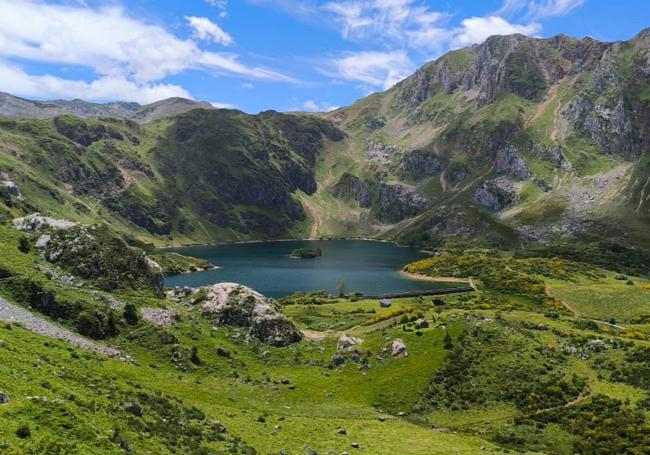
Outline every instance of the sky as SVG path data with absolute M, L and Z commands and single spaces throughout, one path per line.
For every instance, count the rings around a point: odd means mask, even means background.
M 251 113 L 272 109 L 280 111 L 327 111 L 349 104 L 373 92 L 386 90 L 421 66 L 451 50 L 483 42 L 489 35 L 518 33 L 545 38 L 561 33 L 576 37 L 590 36 L 603 41 L 627 40 L 650 25 L 650 0 L 429 0 L 0 0 L 0 90 L 30 99 L 75 99 L 102 102 L 121 100 L 144 104 L 175 96 L 210 102 L 216 107 L 235 108 Z

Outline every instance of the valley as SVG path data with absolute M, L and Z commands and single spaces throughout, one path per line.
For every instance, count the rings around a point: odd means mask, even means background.
M 427 454 L 644 454 L 650 451 L 650 125 L 650 29 L 629 40 L 610 43 L 561 35 L 546 39 L 513 35 L 489 37 L 484 43 L 446 53 L 385 91 L 327 113 L 244 113 L 176 97 L 143 106 L 136 103 L 39 102 L 0 95 L 0 452 L 10 454 Z M 386 294 L 464 287 L 458 294 L 384 298 Z

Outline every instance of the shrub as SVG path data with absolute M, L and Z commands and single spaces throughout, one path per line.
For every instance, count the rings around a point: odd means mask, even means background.
M 31 430 L 28 424 L 22 424 L 17 428 L 15 433 L 18 438 L 22 439 L 26 439 L 31 437 Z
M 139 319 L 139 315 L 137 309 L 134 304 L 130 303 L 127 303 L 124 308 L 124 318 L 128 324 L 132 325 L 136 325 L 138 323 Z
M 27 254 L 30 250 L 31 249 L 29 240 L 25 237 L 23 237 L 25 236 L 21 237 L 20 236 L 18 249 L 23 253 Z

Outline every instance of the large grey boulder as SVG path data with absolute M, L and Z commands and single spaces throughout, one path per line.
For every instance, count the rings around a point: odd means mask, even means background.
M 340 351 L 350 350 L 352 348 L 362 343 L 364 341 L 359 338 L 350 336 L 346 334 L 342 334 L 338 341 L 337 346 L 337 350 Z
M 393 357 L 404 357 L 408 356 L 408 353 L 407 348 L 404 342 L 400 339 L 395 339 L 391 344 L 391 353 Z
M 251 328 L 249 334 L 272 346 L 286 346 L 302 339 L 302 334 L 276 307 L 272 301 L 254 290 L 236 283 L 219 283 L 208 287 L 200 288 L 195 292 L 206 292 L 206 296 L 201 308 L 206 316 L 215 316 L 217 324 Z
M 10 402 L 10 400 L 9 396 L 5 393 L 4 392 L 0 392 L 0 404 L 5 404 Z

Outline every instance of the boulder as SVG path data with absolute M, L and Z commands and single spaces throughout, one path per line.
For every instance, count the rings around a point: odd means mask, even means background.
M 345 358 L 343 355 L 336 353 L 338 354 L 334 354 L 331 359 L 331 364 L 335 366 L 341 365 L 345 362 Z
M 279 311 L 271 300 L 250 288 L 234 283 L 219 283 L 209 287 L 200 288 L 195 292 L 205 291 L 207 295 L 202 305 L 204 314 L 216 316 L 217 324 L 243 327 L 248 327 L 252 336 L 272 346 L 286 346 L 302 339 L 302 333 Z
M 2 392 L 0 392 L 0 404 L 5 404 L 10 402 L 10 398 L 6 393 Z
M 4 188 L 5 191 L 9 196 L 17 198 L 21 198 L 22 196 L 21 192 L 17 185 L 14 182 L 10 181 L 2 181 L 4 182 L 0 182 L 0 186 Z
M 391 354 L 395 357 L 403 357 L 408 356 L 408 353 L 407 348 L 404 342 L 400 339 L 395 339 L 391 344 Z
M 423 318 L 420 318 L 415 321 L 415 327 L 418 328 L 428 328 L 429 326 L 429 324 L 427 320 Z
M 337 346 L 337 350 L 340 351 L 349 350 L 355 346 L 360 344 L 364 341 L 359 338 L 350 336 L 346 334 L 342 334 L 338 341 Z

